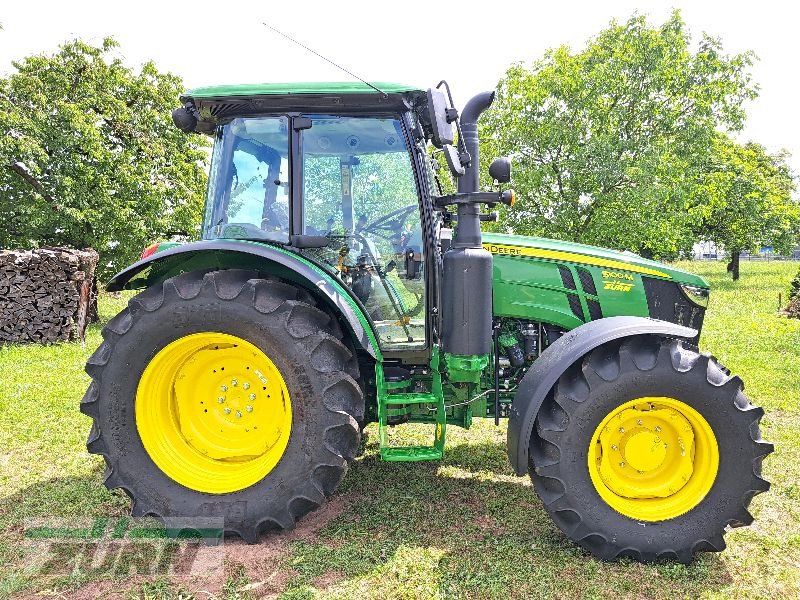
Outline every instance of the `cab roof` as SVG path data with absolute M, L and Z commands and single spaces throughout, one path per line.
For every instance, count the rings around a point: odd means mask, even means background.
M 370 94 L 379 94 L 372 87 L 359 81 L 350 81 L 346 82 L 301 82 L 222 85 L 201 87 L 186 91 L 184 97 L 199 99 L 206 98 L 220 98 L 236 96 L 258 96 L 311 95 Z M 403 84 L 387 82 L 369 82 L 386 94 L 401 94 L 409 92 L 423 92 L 422 88 Z
M 376 82 L 372 83 L 385 94 L 382 94 L 361 81 L 343 82 L 308 82 L 225 85 L 196 88 L 181 94 L 180 101 L 195 108 L 198 121 L 195 131 L 211 134 L 217 125 L 237 116 L 253 116 L 270 113 L 295 111 L 340 114 L 371 112 L 398 112 L 425 102 L 426 92 L 418 87 L 388 82 Z

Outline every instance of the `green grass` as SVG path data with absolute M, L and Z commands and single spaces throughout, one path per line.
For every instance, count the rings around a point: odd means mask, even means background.
M 756 497 L 751 508 L 757 520 L 751 527 L 734 530 L 727 535 L 728 549 L 721 554 L 703 555 L 690 566 L 670 564 L 647 566 L 625 561 L 606 565 L 593 559 L 561 535 L 544 512 L 527 479 L 514 476 L 505 456 L 505 428 L 480 419 L 470 431 L 449 427 L 446 458 L 440 463 L 386 463 L 378 460 L 375 427 L 369 426 L 366 452 L 352 467 L 325 517 L 308 516 L 295 535 L 266 536 L 260 546 L 230 544 L 223 575 L 219 579 L 142 577 L 103 581 L 110 576 L 78 571 L 62 578 L 34 577 L 26 570 L 22 542 L 22 519 L 39 516 L 115 516 L 125 514 L 129 504 L 125 495 L 108 493 L 102 485 L 102 460 L 87 454 L 83 443 L 91 421 L 76 410 L 89 379 L 81 368 L 100 340 L 98 325 L 91 328 L 85 348 L 77 344 L 2 347 L 0 358 L 0 597 L 14 592 L 93 596 L 95 588 L 120 597 L 159 598 L 247 598 L 282 592 L 282 598 L 608 598 L 799 598 L 800 592 L 800 322 L 776 315 L 778 291 L 784 295 L 798 263 L 744 263 L 742 279 L 735 284 L 726 278 L 722 263 L 685 263 L 680 265 L 709 279 L 714 290 L 701 345 L 744 378 L 748 395 L 767 410 L 761 429 L 777 449 L 764 466 L 773 491 Z M 123 301 L 103 296 L 100 310 L 105 321 L 121 307 Z M 429 436 L 429 429 L 419 427 L 417 432 Z

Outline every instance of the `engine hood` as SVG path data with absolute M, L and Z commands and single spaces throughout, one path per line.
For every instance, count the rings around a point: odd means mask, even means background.
M 626 271 L 701 287 L 708 288 L 708 284 L 702 277 L 634 254 L 581 244 L 542 238 L 491 233 L 483 233 L 483 246 L 494 255 L 530 257 L 562 263 L 567 262 L 594 266 L 616 271 Z

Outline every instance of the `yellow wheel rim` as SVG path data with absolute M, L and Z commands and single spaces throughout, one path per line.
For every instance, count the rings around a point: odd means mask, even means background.
M 159 351 L 145 369 L 138 386 L 135 407 L 137 429 L 145 449 L 158 468 L 174 481 L 196 491 L 218 494 L 234 492 L 255 484 L 271 472 L 283 455 L 291 433 L 292 415 L 290 398 L 284 379 L 272 361 L 258 348 L 246 340 L 223 333 L 208 332 L 189 335 L 172 342 Z
M 623 404 L 608 414 L 597 427 L 589 445 L 588 466 L 592 483 L 603 500 L 616 511 L 633 519 L 652 522 L 672 519 L 689 511 L 699 504 L 710 490 L 716 478 L 719 462 L 719 451 L 713 430 L 702 415 L 684 402 L 668 397 L 643 397 Z

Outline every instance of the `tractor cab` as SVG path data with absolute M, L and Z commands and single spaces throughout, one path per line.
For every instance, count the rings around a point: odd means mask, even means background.
M 299 117 L 282 114 L 236 117 L 218 127 L 212 161 L 205 220 L 202 231 L 203 239 L 240 239 L 278 244 L 291 248 L 335 272 L 361 302 L 374 323 L 382 348 L 411 348 L 426 345 L 425 315 L 426 311 L 425 258 L 427 251 L 423 243 L 420 192 L 408 126 L 401 115 L 381 114 L 359 116 L 309 113 Z
M 377 83 L 380 94 L 365 85 L 350 84 L 274 84 L 236 88 L 215 87 L 189 91 L 181 98 L 185 106 L 174 114 L 175 123 L 186 130 L 211 133 L 215 136 L 202 234 L 204 240 L 244 240 L 278 245 L 300 254 L 331 271 L 348 287 L 368 315 L 382 351 L 405 354 L 430 348 L 431 328 L 426 316 L 436 313 L 433 300 L 437 291 L 436 282 L 427 275 L 441 262 L 434 230 L 440 219 L 435 209 L 427 139 L 444 149 L 454 175 L 462 176 L 470 153 L 453 148 L 453 126 L 458 114 L 441 91 Z M 490 288 L 489 277 L 483 276 L 484 298 Z M 484 306 L 486 324 L 491 312 Z

